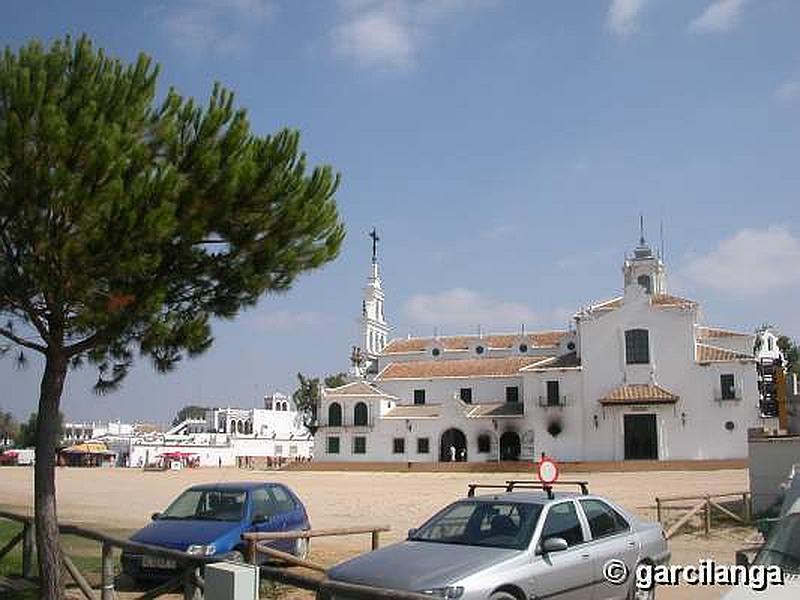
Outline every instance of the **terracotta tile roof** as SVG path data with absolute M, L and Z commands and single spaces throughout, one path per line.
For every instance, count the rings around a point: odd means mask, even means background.
M 376 377 L 377 381 L 396 379 L 424 379 L 442 377 L 500 377 L 517 375 L 521 368 L 547 360 L 547 357 L 515 356 L 495 358 L 411 361 L 390 363 Z
M 326 388 L 325 391 L 326 396 L 357 396 L 384 397 L 391 398 L 394 397 L 362 381 L 356 381 L 334 388 Z
M 428 404 L 423 405 L 397 405 L 385 413 L 382 417 L 384 419 L 431 419 L 438 418 L 440 413 L 438 405 Z
M 701 327 L 697 327 L 697 335 L 698 339 L 722 338 L 739 337 L 745 337 L 750 338 L 754 337 L 754 334 L 716 328 L 699 326 Z
M 467 418 L 512 418 L 524 416 L 524 406 L 522 402 L 495 402 L 491 403 L 481 403 L 472 405 L 464 412 Z
M 694 301 L 680 297 L 668 294 L 658 294 L 650 297 L 650 301 L 653 306 L 668 308 L 692 308 L 698 304 Z M 618 297 L 591 305 L 588 309 L 589 312 L 602 311 L 610 311 L 619 308 L 624 304 L 624 297 Z
M 563 331 L 528 332 L 524 337 L 520 334 L 491 334 L 480 336 L 476 335 L 466 336 L 439 336 L 438 341 L 445 350 L 465 350 L 470 348 L 472 344 L 482 341 L 487 348 L 510 348 L 524 339 L 530 347 L 552 347 L 558 345 L 562 337 L 569 332 Z M 414 352 L 424 351 L 433 343 L 436 338 L 430 337 L 397 338 L 390 341 L 383 350 L 383 354 Z
M 748 360 L 755 359 L 752 355 L 745 354 L 724 348 L 698 343 L 696 346 L 696 360 L 701 363 L 729 361 Z
M 556 357 L 552 357 L 530 366 L 523 368 L 524 371 L 540 371 L 566 369 L 575 369 L 581 367 L 581 362 L 576 353 L 576 351 Z
M 697 302 L 684 298 L 667 294 L 660 294 L 651 296 L 651 304 L 655 306 L 666 307 L 690 308 L 696 306 Z
M 611 310 L 621 307 L 624 299 L 620 296 L 612 299 L 606 300 L 590 306 L 590 310 Z
M 599 402 L 604 405 L 648 404 L 668 404 L 677 402 L 679 397 L 655 384 L 626 384 L 616 388 L 601 398 Z

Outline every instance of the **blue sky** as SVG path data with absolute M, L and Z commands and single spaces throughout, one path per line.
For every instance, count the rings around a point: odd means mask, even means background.
M 6 0 L 0 28 L 3 43 L 15 48 L 33 38 L 47 42 L 68 33 L 87 33 L 109 52 L 130 61 L 142 50 L 162 65 L 160 84 L 204 100 L 217 80 L 235 91 L 238 104 L 247 107 L 254 129 L 264 134 L 286 125 L 300 129 L 310 160 L 334 165 L 344 179 L 337 199 L 349 233 L 340 258 L 322 270 L 302 277 L 286 296 L 269 297 L 231 323 L 216 324 L 214 348 L 163 377 L 141 362 L 118 393 L 99 398 L 90 393 L 95 374 L 88 370 L 71 373 L 62 407 L 69 419 L 113 418 L 167 421 L 184 403 L 254 406 L 268 390 L 292 390 L 296 371 L 317 375 L 346 369 L 349 349 L 356 340 L 361 290 L 369 265 L 369 229 L 379 227 L 388 316 L 395 335 L 446 333 L 518 329 L 523 321 L 529 330 L 564 327 L 574 309 L 620 291 L 622 255 L 637 242 L 639 213 L 644 213 L 649 238 L 658 246 L 658 223 L 664 222 L 670 288 L 702 302 L 708 323 L 750 330 L 767 321 L 800 338 L 800 315 L 795 304 L 800 285 L 800 229 L 796 197 L 800 184 L 800 4 L 792 0 L 636 0 L 552 2 L 485 0 L 197 0 L 63 3 Z M 0 362 L 0 405 L 23 418 L 35 407 L 41 366 L 34 360 L 21 372 L 7 360 Z

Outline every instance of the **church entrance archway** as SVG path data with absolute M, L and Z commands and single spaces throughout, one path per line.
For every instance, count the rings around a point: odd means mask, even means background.
M 515 431 L 506 431 L 500 438 L 499 444 L 500 448 L 500 461 L 515 461 L 519 460 L 521 452 L 521 443 L 520 436 Z
M 467 461 L 467 440 L 465 434 L 459 429 L 452 428 L 445 431 L 441 436 L 440 449 L 440 461 L 444 462 Z

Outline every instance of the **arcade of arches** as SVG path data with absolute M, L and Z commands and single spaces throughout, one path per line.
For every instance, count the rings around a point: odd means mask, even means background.
M 440 462 L 464 462 L 469 460 L 467 437 L 460 429 L 452 428 L 442 433 L 440 440 Z M 515 431 L 508 430 L 499 436 L 499 461 L 516 461 L 520 459 L 522 447 L 520 435 Z M 479 454 L 490 453 L 494 444 L 493 439 L 497 440 L 496 434 L 482 433 L 477 438 L 477 448 Z

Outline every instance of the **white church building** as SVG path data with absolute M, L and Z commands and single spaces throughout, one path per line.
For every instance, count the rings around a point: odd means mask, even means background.
M 705 325 L 699 303 L 668 293 L 664 263 L 643 238 L 624 262 L 622 294 L 577 311 L 568 330 L 475 335 L 402 338 L 390 339 L 373 231 L 373 258 L 362 305 L 362 350 L 354 348 L 355 380 L 341 387 L 321 390 L 314 455 L 316 461 L 383 461 L 402 462 L 534 460 L 543 453 L 563 461 L 651 459 L 657 460 L 746 458 L 748 429 L 762 425 L 754 352 L 754 335 Z

